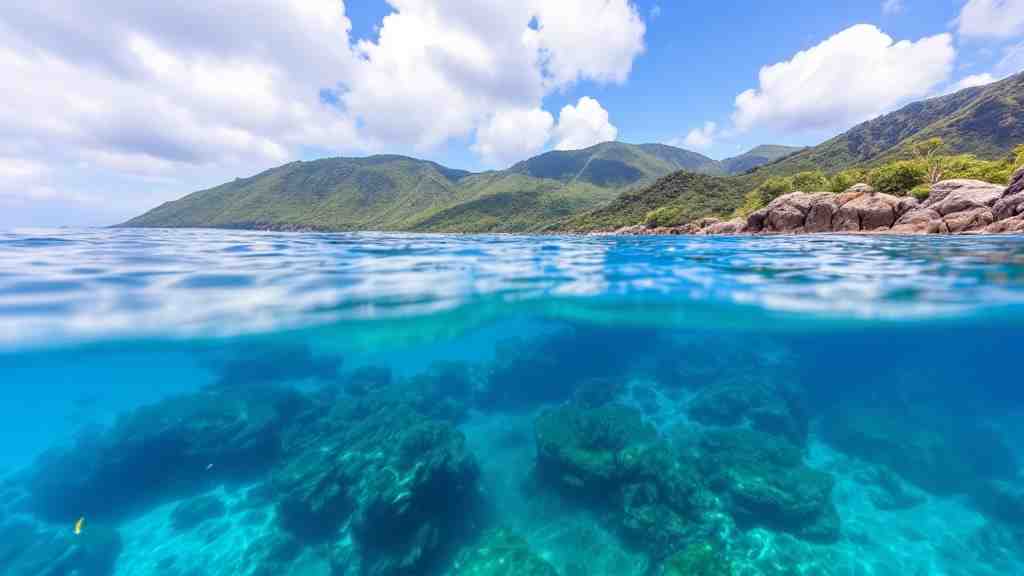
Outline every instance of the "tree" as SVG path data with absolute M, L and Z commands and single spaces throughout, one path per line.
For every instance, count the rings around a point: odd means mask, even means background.
M 746 217 L 765 206 L 765 202 L 760 189 L 756 189 L 747 193 L 743 199 L 743 204 L 734 211 L 733 216 L 736 217 Z
M 824 173 L 819 170 L 809 171 L 801 172 L 793 176 L 793 181 L 792 185 L 795 190 L 807 192 L 812 192 L 823 191 L 829 188 L 829 182 Z
M 790 178 L 776 176 L 768 179 L 758 187 L 763 200 L 766 204 L 783 195 L 794 191 L 793 180 Z
M 920 184 L 927 184 L 927 170 L 920 161 L 899 161 L 880 166 L 872 170 L 869 175 L 869 183 L 874 187 L 876 191 L 899 196 L 905 195 Z
M 927 175 L 928 183 L 935 184 L 941 180 L 943 171 L 943 158 L 940 153 L 942 152 L 945 146 L 941 138 L 935 137 L 915 143 L 913 147 L 915 156 L 925 164 L 927 168 Z
M 829 185 L 829 190 L 834 193 L 840 193 L 844 192 L 856 184 L 867 181 L 867 173 L 861 169 L 849 169 L 835 174 L 831 179 Z

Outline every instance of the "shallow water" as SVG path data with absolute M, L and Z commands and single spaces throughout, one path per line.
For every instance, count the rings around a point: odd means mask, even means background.
M 1023 393 L 1019 353 L 1024 316 L 1024 237 L 885 237 L 653 238 L 291 234 L 184 230 L 26 230 L 0 235 L 0 371 L 6 384 L 0 410 L 0 573 L 142 576 L 495 574 L 986 575 L 1024 573 Z

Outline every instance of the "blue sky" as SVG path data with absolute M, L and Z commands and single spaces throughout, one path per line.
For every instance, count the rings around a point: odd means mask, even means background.
M 102 225 L 117 222 L 169 199 L 296 159 L 386 152 L 408 154 L 468 169 L 500 168 L 547 149 L 580 147 L 612 138 L 628 142 L 666 142 L 722 159 L 763 143 L 812 145 L 907 102 L 990 81 L 1024 70 L 1024 0 L 743 1 L 720 3 L 661 0 L 254 0 L 244 3 L 216 0 L 190 6 L 103 0 L 87 5 L 69 0 L 46 3 L 13 0 L 0 16 L 0 71 L 18 80 L 0 105 L 0 226 Z

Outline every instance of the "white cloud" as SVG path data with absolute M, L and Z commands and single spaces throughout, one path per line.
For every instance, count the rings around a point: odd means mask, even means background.
M 692 129 L 687 135 L 683 141 L 683 145 L 690 148 L 703 149 L 710 148 L 713 143 L 718 131 L 716 122 L 705 122 L 704 127 Z
M 608 113 L 597 100 L 589 97 L 581 97 L 576 106 L 566 105 L 560 112 L 558 124 L 554 132 L 557 142 L 554 149 L 561 150 L 571 150 L 585 148 L 603 142 L 616 140 L 618 129 L 610 123 Z
M 962 9 L 957 20 L 959 33 L 964 37 L 987 38 L 1010 38 L 1024 35 L 1024 0 L 969 0 Z
M 545 146 L 550 138 L 554 123 L 554 119 L 550 113 L 540 109 L 511 109 L 499 111 L 477 129 L 476 142 L 473 148 L 489 165 L 502 167 L 534 154 Z
M 342 0 L 213 0 L 191 3 L 102 0 L 85 4 L 71 0 L 8 0 L 0 14 L 0 75 L 18 80 L 7 84 L 0 114 L 0 156 L 46 165 L 41 184 L 60 190 L 59 182 L 73 180 L 66 167 L 149 179 L 174 174 L 183 183 L 175 195 L 192 190 L 195 183 L 214 184 L 225 174 L 244 175 L 297 157 L 309 149 L 341 153 L 376 151 L 428 151 L 455 139 L 477 137 L 474 148 L 489 163 L 535 152 L 552 134 L 553 117 L 541 109 L 544 97 L 584 79 L 604 83 L 623 83 L 644 47 L 645 28 L 632 0 L 510 0 L 498 3 L 469 0 L 387 0 L 392 10 L 379 24 L 375 38 L 355 42 L 350 37 L 351 26 Z
M 660 4 L 656 3 L 650 10 L 649 15 L 649 20 L 652 21 L 656 20 L 660 17 L 662 13 L 662 9 Z
M 535 0 L 537 28 L 528 30 L 525 36 L 525 44 L 539 48 L 549 82 L 552 86 L 564 86 L 581 79 L 619 83 L 624 82 L 631 71 L 633 60 L 644 51 L 645 24 L 630 0 Z
M 947 92 L 952 93 L 964 89 L 989 84 L 999 79 L 989 73 L 983 73 L 964 77 L 951 87 Z
M 882 10 L 883 14 L 890 15 L 902 13 L 905 9 L 903 0 L 883 0 L 882 5 Z
M 997 73 L 1006 76 L 1024 71 L 1024 42 L 1006 47 L 1002 58 L 996 67 Z
M 951 34 L 941 34 L 916 41 L 895 41 L 875 26 L 860 24 L 847 29 L 811 48 L 796 54 L 792 59 L 762 68 L 759 75 L 759 87 L 737 95 L 733 120 L 738 130 L 747 130 L 757 126 L 769 126 L 794 131 L 844 128 L 889 110 L 902 103 L 931 93 L 934 87 L 948 79 L 952 71 L 955 54 Z

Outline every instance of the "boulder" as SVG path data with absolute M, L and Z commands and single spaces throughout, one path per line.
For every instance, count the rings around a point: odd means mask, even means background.
M 918 208 L 908 212 L 899 218 L 892 228 L 892 232 L 914 234 L 925 234 L 948 233 L 949 229 L 939 213 L 931 209 L 925 208 Z
M 188 532 L 206 521 L 222 517 L 228 512 L 224 503 L 217 497 L 213 495 L 205 495 L 184 501 L 176 506 L 171 513 L 171 527 L 178 532 Z
M 29 472 L 28 484 L 32 511 L 44 519 L 65 524 L 80 515 L 101 520 L 113 519 L 164 498 L 175 497 L 227 480 L 239 479 L 266 471 L 280 457 L 283 431 L 304 401 L 295 389 L 262 384 L 249 386 L 214 386 L 197 393 L 173 397 L 156 404 L 140 408 L 119 418 L 115 425 L 100 434 L 81 437 L 73 447 L 50 450 L 38 459 Z
M 814 196 L 809 210 L 805 219 L 805 231 L 809 233 L 815 233 L 828 232 L 832 231 L 832 220 L 839 207 L 835 200 L 835 195 L 827 193 L 819 193 Z
M 1024 213 L 1024 192 L 1007 195 L 998 200 L 993 207 L 993 216 L 996 221 L 1007 219 L 1018 215 Z
M 733 235 L 743 232 L 747 224 L 746 220 L 741 218 L 737 218 L 731 220 L 714 223 L 704 228 L 700 233 L 711 235 Z
M 918 208 L 921 202 L 918 199 L 911 196 L 907 196 L 899 199 L 896 208 L 897 220 L 907 213 Z
M 767 207 L 758 210 L 748 215 L 746 230 L 754 233 L 763 232 L 769 211 Z
M 702 465 L 710 486 L 724 498 L 732 515 L 741 525 L 766 527 L 787 532 L 808 540 L 833 543 L 839 536 L 839 517 L 831 498 L 834 482 L 832 475 L 805 466 L 799 449 L 783 439 L 746 429 L 730 429 L 709 432 L 702 438 L 700 448 Z
M 454 561 L 454 573 L 460 576 L 558 576 L 557 571 L 546 561 L 531 550 L 528 543 L 521 537 L 500 527 L 485 534 L 475 546 L 468 547 L 458 554 Z
M 749 382 L 727 383 L 719 382 L 702 389 L 688 405 L 690 418 L 704 425 L 728 427 L 746 425 L 766 433 L 780 436 L 797 445 L 802 445 L 806 440 L 808 429 L 808 418 L 795 394 L 776 385 L 764 382 Z
M 986 233 L 1024 233 L 1024 214 L 995 222 L 987 227 L 985 230 Z
M 981 207 L 991 207 L 1004 195 L 1005 187 L 977 180 L 959 179 L 941 181 L 932 186 L 928 199 L 922 203 L 922 207 L 931 208 L 945 216 L 959 212 L 963 212 Z
M 959 233 L 976 232 L 984 231 L 994 220 L 991 209 L 987 207 L 976 207 L 962 211 L 948 214 L 943 219 L 951 233 L 955 234 Z
M 847 193 L 857 194 L 858 195 L 868 193 L 875 193 L 875 189 L 867 183 L 857 183 L 852 186 L 845 191 Z
M 1011 177 L 1009 184 L 1004 194 L 1007 196 L 1018 194 L 1024 192 L 1024 166 L 1018 167 Z

